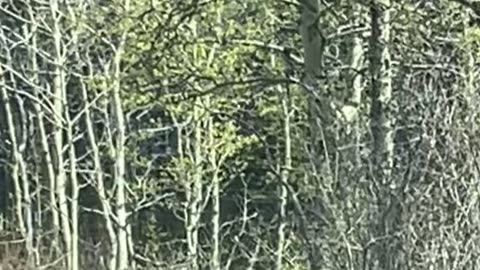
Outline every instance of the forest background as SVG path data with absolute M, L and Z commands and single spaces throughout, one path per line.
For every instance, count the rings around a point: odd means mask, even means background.
M 480 2 L 471 0 L 184 0 L 0 0 L 0 262 L 0 269 L 193 269 L 262 269 L 435 270 L 480 269 L 480 163 L 479 114 Z

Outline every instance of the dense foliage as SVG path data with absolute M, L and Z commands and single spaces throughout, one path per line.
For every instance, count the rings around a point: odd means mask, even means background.
M 175 1 L 157 0 L 0 0 L 0 262 L 8 269 L 214 269 L 372 269 L 476 269 L 480 266 L 479 217 L 480 153 L 478 101 L 480 42 L 480 8 L 474 0 L 337 0 L 246 0 L 242 1 L 196 0 Z

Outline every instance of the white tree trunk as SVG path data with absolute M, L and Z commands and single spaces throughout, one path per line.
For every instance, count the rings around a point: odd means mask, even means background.
M 70 172 L 69 177 L 71 181 L 71 203 L 70 207 L 71 227 L 71 265 L 70 270 L 78 270 L 79 256 L 78 242 L 79 238 L 78 225 L 78 209 L 79 189 L 77 175 L 77 164 L 74 141 L 73 140 L 73 125 L 71 120 L 69 117 L 67 111 L 66 116 L 67 128 L 66 132 L 67 136 L 69 152 L 69 158 Z
M 60 219 L 64 245 L 64 250 L 67 260 L 67 269 L 71 269 L 72 265 L 71 257 L 72 243 L 72 239 L 70 223 L 70 218 L 66 188 L 67 183 L 64 165 L 63 148 L 64 147 L 63 136 L 65 105 L 66 98 L 65 95 L 65 87 L 64 56 L 60 24 L 60 18 L 61 16 L 57 0 L 50 0 L 50 4 L 51 14 L 53 19 L 52 32 L 54 47 L 54 62 L 55 66 L 54 71 L 53 85 L 54 111 L 55 115 L 54 132 L 54 142 L 56 157 L 56 191 L 58 200 Z
M 84 82 L 82 85 L 82 93 L 85 104 L 85 117 L 88 141 L 93 155 L 93 163 L 96 187 L 96 189 L 102 208 L 102 212 L 110 244 L 108 270 L 116 270 L 117 252 L 117 242 L 115 230 L 111 219 L 112 211 L 110 204 L 106 195 L 104 180 L 104 172 L 101 163 L 100 153 L 96 139 L 89 103 L 87 89 L 87 88 Z
M 193 155 L 193 176 L 192 183 L 188 183 L 190 191 L 188 203 L 189 213 L 187 228 L 188 255 L 192 263 L 192 270 L 199 269 L 198 260 L 198 229 L 201 213 L 200 205 L 203 197 L 202 186 L 202 171 L 201 167 L 202 163 L 201 142 L 202 138 L 200 124 L 200 111 L 199 106 L 202 106 L 201 102 L 197 99 L 194 105 L 194 114 L 193 118 L 196 125 L 194 132 L 193 151 L 194 151 Z
M 26 164 L 24 158 L 24 153 L 27 141 L 27 117 L 22 99 L 16 93 L 8 94 L 5 87 L 2 87 L 2 96 L 5 106 L 5 112 L 7 123 L 8 134 L 11 142 L 12 156 L 12 175 L 15 191 L 15 210 L 18 221 L 20 232 L 25 239 L 28 261 L 28 265 L 31 265 L 33 254 L 33 226 L 30 191 L 30 185 L 26 169 Z M 10 102 L 12 95 L 16 97 L 18 108 L 18 123 L 15 123 L 15 119 Z M 6 54 L 8 68 L 14 70 L 13 63 L 9 50 Z M 13 89 L 18 89 L 16 83 L 16 79 L 12 72 L 9 74 Z M 2 75 L 0 82 L 5 85 L 5 79 Z M 3 69 L 1 66 L 4 63 L 0 63 L 0 73 L 1 75 Z M 5 39 L 3 31 L 1 31 L 1 38 Z
M 220 180 L 218 176 L 219 164 L 217 164 L 217 155 L 215 147 L 216 143 L 213 135 L 214 129 L 212 117 L 209 117 L 208 122 L 209 145 L 210 147 L 210 163 L 212 166 L 214 172 L 212 182 L 213 187 L 212 194 L 212 209 L 213 213 L 212 220 L 212 232 L 213 242 L 212 263 L 211 270 L 220 270 L 221 268 L 220 238 Z M 210 97 L 208 97 L 206 102 L 207 106 L 210 104 Z
M 351 82 L 351 93 L 349 93 L 348 104 L 344 104 L 341 110 L 342 115 L 347 122 L 354 121 L 357 117 L 362 95 L 364 89 L 363 76 L 361 72 L 365 56 L 363 45 L 362 33 L 354 33 L 351 39 L 350 66 L 349 79 Z M 362 5 L 356 3 L 352 3 L 352 9 L 351 16 L 354 24 L 357 28 L 364 22 Z
M 377 232 L 377 237 L 381 237 L 390 235 L 394 232 L 396 225 L 394 221 L 396 211 L 390 199 L 391 196 L 389 190 L 392 186 L 391 172 L 393 165 L 393 116 L 391 111 L 392 87 L 392 74 L 390 52 L 389 48 L 390 36 L 390 28 L 391 4 L 390 0 L 377 0 L 371 2 L 370 10 L 371 14 L 371 25 L 372 29 L 370 49 L 371 95 L 372 104 L 370 113 L 371 129 L 373 137 L 373 142 L 372 161 L 374 168 L 374 173 L 375 181 L 380 184 L 381 188 L 377 196 L 379 200 L 378 211 L 379 218 Z M 377 247 L 377 252 L 378 266 L 382 269 L 391 269 L 394 267 L 395 253 L 391 243 L 387 241 L 382 241 Z
M 392 75 L 390 51 L 388 46 L 390 39 L 390 6 L 391 4 L 389 0 L 378 1 L 372 1 L 371 10 L 372 30 L 370 52 L 370 64 L 372 80 L 372 89 L 371 94 L 372 104 L 370 113 L 372 134 L 374 139 L 374 157 L 374 164 L 379 165 L 377 172 L 382 179 L 376 179 L 379 181 L 387 181 L 389 177 L 393 162 L 393 142 L 392 119 L 389 110 L 391 105 L 392 91 Z
M 11 174 L 15 196 L 15 212 L 19 229 L 23 236 L 25 233 L 25 221 L 23 220 L 22 207 L 22 189 L 20 183 L 20 152 L 18 151 L 17 134 L 12 108 L 10 105 L 11 100 L 10 96 L 7 92 L 7 88 L 2 85 L 5 85 L 5 78 L 1 75 L 0 80 L 2 95 L 2 99 L 4 104 L 5 112 L 5 117 L 7 120 L 7 124 L 8 138 L 10 141 L 10 148 L 12 152 L 12 157 L 11 171 L 10 176 Z M 0 74 L 4 73 L 2 66 L 5 63 L 0 63 Z
M 118 224 L 117 237 L 118 245 L 117 270 L 124 270 L 128 269 L 129 265 L 128 236 L 127 235 L 127 220 L 126 203 L 125 188 L 127 184 L 125 180 L 125 124 L 124 115 L 121 97 L 121 61 L 123 54 L 124 46 L 127 36 L 127 29 L 122 34 L 119 44 L 116 49 L 114 59 L 114 70 L 113 103 L 116 130 L 115 151 L 115 167 L 114 174 L 116 189 L 116 213 Z M 129 11 L 130 0 L 125 0 L 124 4 L 125 12 Z
M 58 232 L 60 224 L 55 189 L 55 175 L 50 148 L 47 137 L 44 120 L 44 115 L 45 113 L 40 104 L 42 100 L 39 88 L 40 88 L 40 82 L 38 77 L 39 73 L 37 58 L 37 34 L 36 36 L 38 25 L 31 5 L 28 5 L 28 11 L 31 22 L 31 29 L 25 32 L 25 39 L 29 35 L 31 35 L 31 46 L 28 46 L 28 54 L 31 61 L 31 68 L 32 76 L 30 80 L 34 86 L 34 95 L 37 101 L 32 103 L 36 114 L 37 124 L 40 140 L 41 148 L 43 155 L 41 156 L 44 160 L 49 186 L 49 194 L 52 225 L 55 232 Z M 54 248 L 58 249 L 58 233 L 55 233 L 52 238 L 51 241 Z
M 213 173 L 212 186 L 213 184 L 212 193 L 212 226 L 213 248 L 211 263 L 211 270 L 221 270 L 221 260 L 220 241 L 221 237 L 220 232 L 221 219 L 220 214 L 220 190 L 221 180 L 219 176 L 220 167 L 222 162 L 218 160 L 217 156 L 216 141 L 214 137 L 214 121 L 210 113 L 207 120 L 208 126 L 208 130 L 209 162 L 210 166 L 212 166 Z M 210 68 L 217 51 L 217 46 L 216 44 L 211 48 L 206 66 L 206 68 Z M 216 20 L 218 25 L 222 25 L 223 6 L 217 8 L 216 13 L 217 13 Z M 205 99 L 205 105 L 207 108 L 211 108 L 212 102 L 212 96 L 207 95 Z
M 284 251 L 286 244 L 285 229 L 287 225 L 286 216 L 286 208 L 288 200 L 288 193 L 287 186 L 289 179 L 289 172 L 291 169 L 292 164 L 291 153 L 291 136 L 290 119 L 291 115 L 290 102 L 288 90 L 279 85 L 277 88 L 278 94 L 280 98 L 283 116 L 283 130 L 285 151 L 283 159 L 283 163 L 280 167 L 281 182 L 278 188 L 279 190 L 279 222 L 277 234 L 278 235 L 278 239 L 276 251 L 276 255 L 275 270 L 282 270 L 283 268 Z M 271 64 L 274 68 L 276 64 L 274 55 L 271 58 Z
M 2 100 L 4 104 L 5 113 L 5 117 L 7 122 L 7 127 L 8 137 L 10 142 L 10 146 L 12 159 L 10 167 L 11 167 L 11 171 L 10 175 L 12 178 L 14 186 L 15 202 L 15 211 L 18 227 L 23 237 L 27 236 L 26 235 L 26 228 L 24 219 L 23 214 L 22 191 L 22 187 L 20 181 L 20 169 L 22 157 L 18 146 L 17 132 L 16 128 L 13 114 L 10 102 L 11 102 L 11 95 L 8 94 L 6 87 L 2 86 L 6 83 L 4 76 L 0 76 L 0 87 L 2 96 Z M 0 75 L 4 72 L 2 66 L 5 63 L 0 63 Z
M 194 138 L 192 143 L 193 147 L 193 166 L 192 179 L 187 180 L 187 216 L 186 221 L 188 256 L 191 263 L 191 269 L 195 270 L 199 269 L 198 254 L 198 230 L 201 214 L 201 204 L 203 197 L 203 182 L 202 184 L 203 176 L 202 166 L 203 160 L 202 145 L 202 130 L 201 126 L 202 122 L 202 107 L 204 106 L 200 97 L 194 100 L 193 109 L 193 122 L 195 125 L 193 133 Z M 193 35 L 195 38 L 197 35 L 197 26 L 195 22 L 192 22 L 191 26 Z M 198 58 L 196 47 L 193 52 L 193 62 L 197 64 Z

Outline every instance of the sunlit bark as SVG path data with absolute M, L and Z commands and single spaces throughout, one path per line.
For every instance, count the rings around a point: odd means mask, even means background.
M 125 122 L 121 94 L 121 62 L 128 29 L 125 29 L 120 38 L 120 43 L 115 50 L 114 62 L 113 93 L 113 106 L 116 130 L 115 137 L 115 162 L 114 175 L 116 187 L 116 213 L 118 224 L 117 237 L 118 245 L 117 270 L 126 270 L 129 266 L 129 255 L 128 246 L 127 225 L 126 196 L 125 163 Z M 125 10 L 128 14 L 130 7 L 130 0 L 125 0 L 124 5 Z

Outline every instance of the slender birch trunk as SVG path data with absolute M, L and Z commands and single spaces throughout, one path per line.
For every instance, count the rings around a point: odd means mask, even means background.
M 371 92 L 371 98 L 372 102 L 370 114 L 371 125 L 371 129 L 373 137 L 373 143 L 372 160 L 374 168 L 374 181 L 380 184 L 381 189 L 377 197 L 379 216 L 378 237 L 388 237 L 392 235 L 395 229 L 394 218 L 391 213 L 395 213 L 394 209 L 389 209 L 392 205 L 390 192 L 388 191 L 394 183 L 391 183 L 391 172 L 393 165 L 393 119 L 391 110 L 392 90 L 392 74 L 390 52 L 389 48 L 390 36 L 390 28 L 391 4 L 390 0 L 377 0 L 371 2 L 370 6 L 372 31 L 370 49 Z M 390 241 L 378 240 L 382 242 L 378 246 L 377 252 L 378 266 L 383 270 L 393 269 L 394 265 L 395 252 L 391 247 Z
M 37 124 L 40 140 L 41 148 L 43 155 L 41 156 L 44 161 L 49 185 L 49 195 L 52 218 L 51 216 L 52 223 L 55 233 L 51 240 L 52 246 L 56 249 L 58 249 L 58 231 L 60 226 L 59 215 L 55 190 L 56 185 L 54 168 L 50 148 L 47 137 L 44 120 L 44 111 L 39 103 L 42 100 L 40 92 L 39 70 L 37 60 L 37 32 L 38 24 L 31 5 L 28 5 L 28 11 L 31 23 L 31 28 L 25 32 L 24 36 L 26 37 L 30 35 L 31 44 L 27 47 L 31 68 L 31 81 L 34 86 L 34 95 L 39 102 L 34 102 L 33 107 L 36 114 Z M 54 118 L 58 117 L 54 114 Z
M 66 132 L 68 143 L 69 162 L 70 168 L 71 198 L 71 203 L 70 208 L 72 237 L 71 254 L 71 270 L 78 270 L 79 268 L 79 228 L 78 212 L 79 196 L 80 190 L 77 173 L 77 161 L 76 150 L 74 142 L 74 138 L 73 123 L 70 117 L 69 110 L 69 106 L 67 105 L 65 114 L 66 126 Z M 68 6 L 69 19 L 70 19 L 74 28 L 77 24 L 77 19 L 76 14 L 72 7 Z M 78 46 L 78 32 L 76 28 L 72 32 L 72 36 L 71 40 L 74 47 Z M 68 105 L 66 87 L 64 87 L 64 93 L 65 101 Z
M 27 141 L 28 125 L 27 116 L 23 102 L 21 98 L 17 96 L 18 105 L 20 112 L 20 122 L 21 138 L 19 146 L 19 157 L 20 173 L 22 180 L 23 202 L 23 217 L 25 220 L 26 230 L 24 235 L 25 239 L 27 254 L 27 267 L 33 267 L 34 252 L 33 243 L 33 223 L 32 202 L 30 190 L 30 180 L 27 174 L 27 165 L 24 159 Z
M 117 269 L 124 270 L 128 268 L 128 257 L 126 221 L 127 216 L 126 211 L 126 205 L 125 188 L 126 184 L 125 179 L 125 128 L 124 117 L 120 92 L 121 87 L 120 82 L 120 64 L 121 54 L 118 50 L 115 59 L 115 80 L 113 94 L 113 102 L 115 118 L 116 131 L 115 168 L 115 182 L 117 190 L 116 191 L 116 213 L 119 227 L 117 232 L 118 246 L 118 262 Z
M 283 116 L 283 128 L 285 144 L 284 143 L 285 150 L 282 168 L 280 172 L 281 178 L 281 182 L 278 188 L 279 190 L 279 222 L 277 234 L 278 238 L 276 253 L 275 270 L 283 270 L 283 261 L 284 251 L 286 244 L 285 229 L 287 225 L 286 216 L 286 208 L 288 200 L 288 192 L 286 184 L 288 184 L 289 176 L 289 172 L 291 169 L 292 164 L 291 153 L 291 142 L 290 119 L 291 112 L 289 95 L 288 90 L 281 86 L 277 86 L 277 90 L 280 97 Z M 275 57 L 272 55 L 271 60 L 272 67 L 275 67 Z
M 210 151 L 210 162 L 213 167 L 213 177 L 212 181 L 213 186 L 212 195 L 212 211 L 213 209 L 212 224 L 213 249 L 212 256 L 212 270 L 221 270 L 220 238 L 220 180 L 218 176 L 217 159 L 217 155 L 215 145 L 215 140 L 213 136 L 213 118 L 209 116 L 208 123 L 208 128 Z M 206 97 L 206 105 L 209 106 L 211 101 L 210 97 Z
M 288 191 L 286 185 L 289 179 L 289 172 L 291 169 L 291 148 L 290 125 L 290 111 L 288 94 L 284 93 L 285 97 L 282 98 L 282 105 L 284 117 L 284 126 L 285 146 L 285 150 L 284 163 L 283 168 L 281 172 L 281 178 L 282 183 L 280 187 L 280 192 L 279 197 L 280 201 L 279 210 L 279 218 L 280 223 L 278 229 L 278 240 L 276 256 L 276 269 L 279 270 L 283 269 L 283 255 L 286 244 L 285 229 L 287 225 L 286 216 L 286 208 L 288 200 Z
M 127 218 L 126 205 L 125 186 L 127 185 L 125 179 L 125 124 L 124 115 L 121 97 L 121 61 L 123 54 L 124 46 L 127 36 L 127 29 L 122 34 L 119 44 L 116 49 L 114 59 L 114 74 L 113 97 L 113 105 L 115 120 L 116 131 L 115 168 L 114 173 L 116 188 L 116 213 L 118 222 L 117 239 L 118 247 L 117 270 L 126 270 L 129 266 L 129 255 L 127 229 Z M 124 7 L 127 15 L 130 8 L 130 0 L 124 0 Z
M 71 203 L 70 208 L 71 224 L 71 263 L 70 270 L 79 270 L 79 258 L 78 241 L 79 237 L 78 224 L 78 208 L 79 190 L 77 174 L 77 161 L 73 136 L 73 124 L 71 120 L 67 111 L 65 115 L 66 122 L 67 127 L 66 132 L 68 142 L 69 156 L 70 173 L 69 175 L 71 183 Z
M 32 215 L 33 219 L 33 223 L 35 228 L 41 228 L 44 226 L 43 219 L 43 213 L 44 209 L 42 205 L 43 205 L 43 199 L 42 194 L 43 184 L 41 180 L 41 175 L 44 169 L 43 164 L 43 159 L 41 154 L 40 156 L 39 150 L 37 146 L 32 148 L 33 156 L 35 163 L 35 169 L 32 177 L 35 187 L 35 191 L 36 197 L 35 202 L 35 206 L 32 205 L 34 215 Z M 30 116 L 29 134 L 30 138 L 37 138 L 34 133 L 36 128 L 34 118 L 37 117 L 32 114 Z M 34 264 L 33 267 L 38 267 L 41 262 L 39 249 L 37 245 L 33 247 L 34 256 L 33 260 Z M 41 242 L 41 235 L 37 234 L 34 234 L 33 237 L 38 244 L 40 240 Z M 34 143 L 37 144 L 37 142 Z
M 191 269 L 194 270 L 199 269 L 198 260 L 198 227 L 201 213 L 200 206 L 201 200 L 203 196 L 202 187 L 202 173 L 201 166 L 202 162 L 201 143 L 202 138 L 201 131 L 200 106 L 202 106 L 201 102 L 197 99 L 194 104 L 193 115 L 193 120 L 195 124 L 193 146 L 193 167 L 193 176 L 192 183 L 188 183 L 189 187 L 188 202 L 189 207 L 188 212 L 189 215 L 187 225 L 187 232 L 188 254 L 192 264 Z
M 31 265 L 33 254 L 33 226 L 30 191 L 30 185 L 26 169 L 26 164 L 24 157 L 27 140 L 27 117 L 23 101 L 16 93 L 10 95 L 6 92 L 6 88 L 2 86 L 2 96 L 5 106 L 5 112 L 7 123 L 8 134 L 11 142 L 12 156 L 12 175 L 15 191 L 15 212 L 17 216 L 20 232 L 25 239 L 27 253 L 28 265 Z M 17 124 L 15 121 L 15 117 L 10 103 L 12 95 L 16 97 L 18 111 Z M 6 56 L 8 66 L 13 69 L 13 63 L 10 52 L 7 49 Z M 17 89 L 16 80 L 15 76 L 10 71 L 10 78 L 13 89 Z M 5 84 L 5 78 L 1 75 L 0 83 Z M 3 73 L 2 63 L 0 63 L 0 74 Z M 5 39 L 3 31 L 1 31 L 2 39 Z
M 187 211 L 188 212 L 186 228 L 187 230 L 187 236 L 188 256 L 191 262 L 191 269 L 195 270 L 199 269 L 198 256 L 198 229 L 201 213 L 201 201 L 203 197 L 202 184 L 202 179 L 203 173 L 201 168 L 203 160 L 201 145 L 202 141 L 201 122 L 202 124 L 202 111 L 201 109 L 203 105 L 200 98 L 196 98 L 193 105 L 193 123 L 195 124 L 194 131 L 194 136 L 192 144 L 193 146 L 193 173 L 191 181 L 189 180 L 187 184 L 187 204 L 189 208 Z M 194 37 L 197 35 L 197 26 L 194 21 L 191 26 Z M 194 64 L 198 62 L 197 48 L 194 48 L 193 55 Z
M 117 242 L 115 230 L 110 215 L 112 214 L 112 210 L 106 194 L 104 179 L 104 171 L 102 167 L 100 153 L 96 139 L 90 107 L 86 85 L 82 82 L 82 93 L 85 104 L 85 118 L 88 141 L 93 155 L 93 161 L 96 189 L 102 208 L 102 212 L 110 244 L 109 253 L 110 251 L 109 258 L 108 269 L 112 270 L 116 270 L 117 252 Z M 90 73 L 90 79 L 92 76 Z
M 212 193 L 212 210 L 213 214 L 212 219 L 213 249 L 211 261 L 211 270 L 221 270 L 220 232 L 220 227 L 221 223 L 220 216 L 220 187 L 221 183 L 219 175 L 220 167 L 221 165 L 217 156 L 216 141 L 214 137 L 214 122 L 213 118 L 209 113 L 207 121 L 208 131 L 207 129 L 209 144 L 209 154 L 210 164 L 212 167 L 213 173 L 212 186 L 213 184 Z M 206 68 L 210 68 L 217 52 L 217 45 L 215 44 L 210 51 L 207 61 Z M 216 13 L 216 22 L 218 26 L 222 25 L 223 6 L 217 8 Z M 211 108 L 212 102 L 212 96 L 208 95 L 205 98 L 205 105 L 207 108 Z
M 64 251 L 67 259 L 67 269 L 72 269 L 73 264 L 71 255 L 72 249 L 72 234 L 70 224 L 70 214 L 66 190 L 67 180 L 64 165 L 64 155 L 63 151 L 64 143 L 63 138 L 66 97 L 64 64 L 64 59 L 60 23 L 61 15 L 58 0 L 50 0 L 50 9 L 53 21 L 52 30 L 52 34 L 54 46 L 54 62 L 55 66 L 54 71 L 53 86 L 54 108 L 54 113 L 56 114 L 54 126 L 54 144 L 56 156 L 56 190 L 58 199 L 59 211 L 63 240 L 65 247 Z
M 15 124 L 14 117 L 11 105 L 11 95 L 7 94 L 6 83 L 4 76 L 0 76 L 0 85 L 2 100 L 4 104 L 5 116 L 7 123 L 7 129 L 8 137 L 10 144 L 11 156 L 10 175 L 13 181 L 14 186 L 15 202 L 15 213 L 17 221 L 18 227 L 22 236 L 25 237 L 26 235 L 26 227 L 23 215 L 22 190 L 20 179 L 20 170 L 22 157 L 19 148 L 17 134 L 19 133 Z M 0 74 L 3 74 L 4 70 L 3 67 L 4 63 L 0 63 Z
M 21 193 L 23 197 L 22 200 L 22 207 L 21 212 L 22 212 L 25 225 L 25 231 L 21 233 L 24 236 L 27 250 L 27 262 L 29 266 L 32 264 L 33 252 L 33 226 L 30 187 L 29 179 L 27 175 L 27 171 L 25 159 L 24 159 L 27 142 L 27 135 L 28 131 L 27 129 L 28 121 L 23 99 L 19 95 L 15 94 L 15 99 L 17 104 L 18 112 L 16 132 L 18 137 L 17 144 L 17 153 L 18 155 L 16 159 L 18 163 L 22 187 Z M 14 66 L 10 51 L 7 51 L 6 58 L 7 56 L 7 63 L 13 70 Z M 18 89 L 15 76 L 10 72 L 10 77 L 13 89 Z

